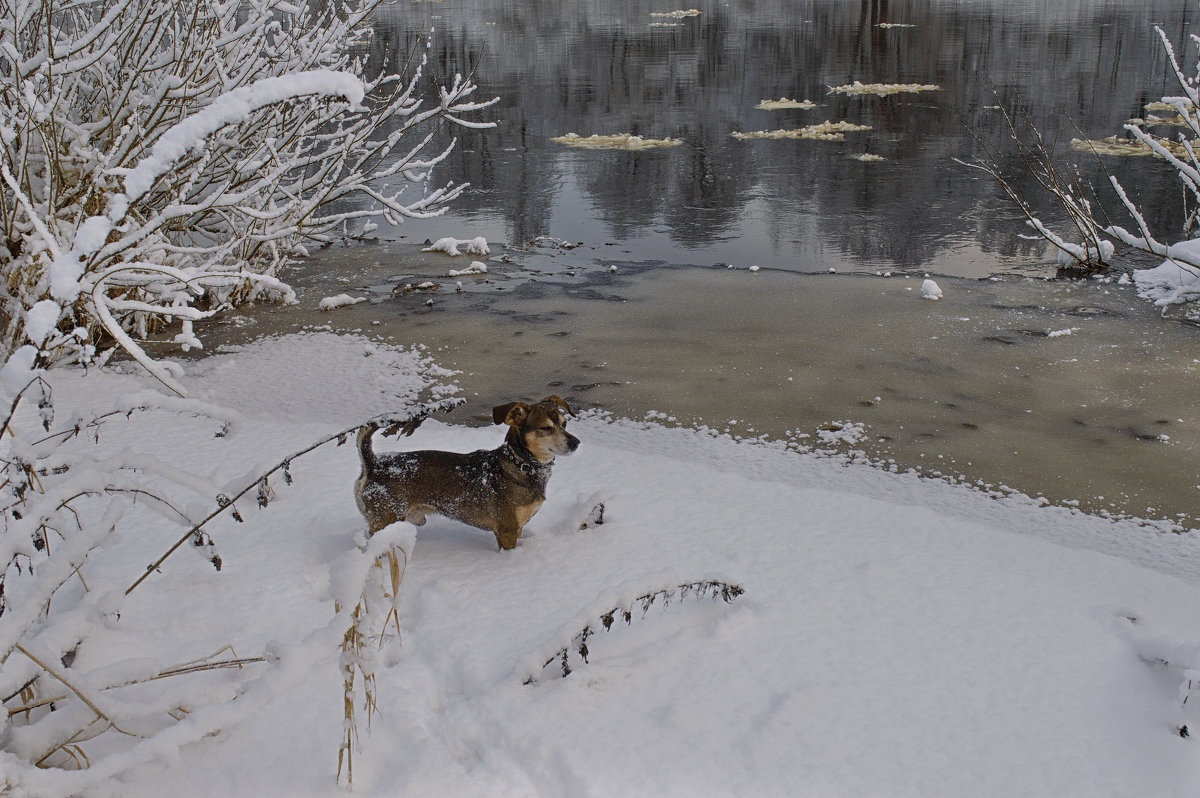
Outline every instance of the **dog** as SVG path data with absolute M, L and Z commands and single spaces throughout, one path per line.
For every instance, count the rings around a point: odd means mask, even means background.
M 526 523 L 535 515 L 546 499 L 545 493 L 555 456 L 573 453 L 580 441 L 566 430 L 567 415 L 574 415 L 567 403 L 558 396 L 550 396 L 534 404 L 512 402 L 492 408 L 493 423 L 509 426 L 504 444 L 495 449 L 461 453 L 431 450 L 374 455 L 371 439 L 379 424 L 368 424 L 360 429 L 357 438 L 362 470 L 356 484 L 356 500 L 372 534 L 400 519 L 421 526 L 429 513 L 438 513 L 493 533 L 501 551 L 514 549 Z

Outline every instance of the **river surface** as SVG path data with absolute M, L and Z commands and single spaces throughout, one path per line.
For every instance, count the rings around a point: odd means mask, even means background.
M 1016 161 L 999 107 L 1017 115 L 1021 102 L 1063 155 L 1099 181 L 1109 170 L 1135 190 L 1157 233 L 1167 238 L 1183 224 L 1178 188 L 1162 165 L 1148 159 L 1094 159 L 1066 152 L 1067 138 L 1112 136 L 1149 101 L 1171 91 L 1156 23 L 1177 41 L 1199 15 L 1192 1 L 923 2 L 709 2 L 678 7 L 655 1 L 559 3 L 443 1 L 386 5 L 366 53 L 376 66 L 433 28 L 431 63 L 444 73 L 475 68 L 483 97 L 499 96 L 493 131 L 467 133 L 434 178 L 473 184 L 445 216 L 372 232 L 373 239 L 316 251 L 286 276 L 298 289 L 300 307 L 251 307 L 222 318 L 208 330 L 208 348 L 314 326 L 427 346 L 440 364 L 451 368 L 469 401 L 456 418 L 480 422 L 494 403 L 558 393 L 579 407 L 781 441 L 798 450 L 861 454 L 884 468 L 909 469 L 996 489 L 1002 486 L 1093 512 L 1165 520 L 1178 529 L 1200 528 L 1200 328 L 1181 318 L 1165 318 L 1118 279 L 1054 280 L 1053 253 L 1025 238 L 1020 216 L 988 177 L 959 163 L 992 153 L 1003 163 Z M 550 140 L 567 132 L 682 138 L 681 146 L 640 152 L 572 149 Z M 827 120 L 870 125 L 842 141 L 738 140 L 731 133 L 804 126 Z M 924 93 L 853 97 L 828 91 L 853 81 L 937 85 Z M 488 239 L 488 258 L 421 252 L 422 244 L 443 237 Z M 813 100 L 812 110 L 759 111 L 760 100 Z M 322 314 L 317 302 L 342 292 L 367 301 Z M 486 262 L 487 274 L 451 277 L 474 259 Z M 935 278 L 945 297 L 923 300 L 921 282 Z M 1053 203 L 1030 194 L 1040 214 L 1057 219 Z M 698 16 L 652 16 L 695 8 Z
M 386 5 L 367 54 L 373 68 L 407 54 L 432 29 L 431 70 L 443 75 L 470 71 L 481 86 L 476 99 L 500 98 L 488 116 L 499 124 L 491 132 L 457 131 L 461 144 L 435 177 L 473 186 L 440 222 L 401 227 L 384 238 L 474 237 L 520 245 L 544 235 L 571 242 L 615 243 L 639 259 L 769 266 L 797 271 L 911 269 L 979 277 L 1054 260 L 1043 245 L 1022 240 L 1020 218 L 989 177 L 958 163 L 996 153 L 1004 166 L 1016 165 L 1002 109 L 1019 121 L 1023 105 L 1057 153 L 1078 163 L 1087 178 L 1103 182 L 1109 169 L 1137 192 L 1157 233 L 1176 233 L 1182 221 L 1177 182 L 1162 164 L 1148 158 L 1107 159 L 1102 170 L 1093 158 L 1067 152 L 1069 139 L 1109 137 L 1173 88 L 1156 24 L 1179 44 L 1200 15 L 1193 0 L 722 0 L 674 5 L 666 0 L 586 0 L 559 4 L 520 0 L 445 0 Z M 551 140 L 571 132 L 584 136 L 628 133 L 683 141 L 679 147 L 635 152 L 577 150 Z M 868 126 L 841 141 L 739 140 L 731 134 L 803 127 L 829 120 Z M 937 91 L 879 96 L 830 93 L 853 82 L 937 86 Z M 1051 220 L 1057 210 L 1018 169 L 1018 187 Z M 759 102 L 784 98 L 814 102 L 812 109 L 759 110 Z M 685 18 L 654 16 L 691 8 L 701 13 Z M 853 158 L 867 153 L 887 159 L 865 163 Z

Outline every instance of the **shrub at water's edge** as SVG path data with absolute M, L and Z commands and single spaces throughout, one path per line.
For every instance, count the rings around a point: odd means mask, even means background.
M 986 147 L 988 158 L 965 164 L 985 171 L 997 180 L 1005 194 L 1016 204 L 1037 236 L 1051 243 L 1058 253 L 1057 264 L 1071 271 L 1086 273 L 1107 269 L 1118 245 L 1167 259 L 1150 274 L 1135 276 L 1141 294 L 1162 306 L 1183 303 L 1200 298 L 1200 258 L 1195 247 L 1163 244 L 1155 239 L 1144 216 L 1116 177 L 1110 174 L 1107 181 L 1133 222 L 1133 230 L 1112 223 L 1094 211 L 1095 196 L 1090 185 L 1073 169 L 1058 162 L 1052 148 L 1026 114 L 1019 123 L 1005 112 L 1011 139 L 1015 142 L 1023 169 L 1058 202 L 1076 232 L 1064 236 L 1046 226 L 1034 212 L 1031 200 L 1024 194 L 1015 175 L 1003 166 L 998 154 Z M 1187 216 L 1183 233 L 1187 240 L 1194 235 L 1200 201 L 1200 161 L 1195 146 L 1200 137 L 1200 88 L 1184 74 L 1172 44 L 1162 29 L 1156 27 L 1181 95 L 1164 97 L 1153 108 L 1175 112 L 1169 124 L 1180 131 L 1172 139 L 1155 136 L 1148 129 L 1164 122 L 1159 116 L 1132 120 L 1123 127 L 1132 138 L 1122 141 L 1130 146 L 1117 150 L 1103 142 L 1072 141 L 1072 149 L 1090 152 L 1096 156 L 1119 154 L 1151 154 L 1166 161 L 1174 170 L 1184 189 L 1184 201 L 1194 206 Z M 1200 45 L 1200 37 L 1191 36 L 1192 43 Z
M 376 2 L 338 2 L 316 12 L 279 0 L 247 5 L 219 0 L 129 0 L 116 4 L 49 4 L 35 13 L 22 4 L 0 4 L 0 198 L 0 357 L 6 358 L 26 342 L 28 317 L 33 308 L 42 361 L 101 359 L 123 347 L 173 390 L 180 390 L 167 367 L 155 367 L 139 345 L 149 331 L 180 322 L 174 342 L 185 349 L 200 346 L 191 324 L 230 305 L 253 298 L 292 299 L 291 290 L 278 279 L 279 267 L 307 241 L 325 243 L 381 216 L 389 223 L 437 214 L 465 185 L 425 186 L 430 171 L 451 151 L 431 145 L 435 125 L 487 126 L 463 117 L 490 104 L 471 102 L 475 83 L 458 75 L 444 86 L 426 78 L 424 52 L 408 54 L 408 71 L 360 79 L 362 63 L 352 50 L 352 37 L 366 35 Z

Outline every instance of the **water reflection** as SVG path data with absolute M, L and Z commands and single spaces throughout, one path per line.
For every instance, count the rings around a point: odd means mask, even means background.
M 500 96 L 494 131 L 466 133 L 440 178 L 472 182 L 473 189 L 444 220 L 397 232 L 420 237 L 470 233 L 518 245 L 544 234 L 566 240 L 616 241 L 646 258 L 698 262 L 749 262 L 804 271 L 838 268 L 924 268 L 933 260 L 954 273 L 981 274 L 1049 259 L 1017 238 L 1021 222 L 989 181 L 950 160 L 981 154 L 968 130 L 997 145 L 1005 138 L 997 103 L 1013 111 L 1022 99 L 1039 124 L 1070 139 L 1069 119 L 1089 136 L 1108 136 L 1169 88 L 1163 54 L 1151 27 L 1159 23 L 1178 37 L 1196 13 L 1190 0 L 1061 0 L 1034 3 L 937 0 L 719 1 L 694 4 L 702 13 L 673 27 L 651 27 L 651 13 L 672 10 L 660 0 L 543 3 L 532 0 L 444 1 L 385 5 L 369 52 L 372 67 L 421 47 L 433 27 L 431 62 L 440 73 L 474 70 L 484 96 Z M 1162 232 L 1180 228 L 1178 193 L 1160 165 L 1146 159 L 1107 162 L 1127 182 L 1164 186 L 1142 196 Z M 549 142 L 566 132 L 636 134 L 684 139 L 683 147 L 648 152 L 580 152 Z M 873 126 L 841 143 L 802 141 L 737 141 L 729 133 L 809 124 L 844 119 Z M 938 84 L 937 94 L 855 97 L 828 94 L 828 87 L 853 81 Z M 782 96 L 816 101 L 814 110 L 760 111 L 757 102 Z M 882 155 L 884 163 L 862 163 L 848 157 L 864 151 Z M 947 254 L 965 248 L 973 253 L 959 265 Z M 914 27 L 880 28 L 885 21 Z

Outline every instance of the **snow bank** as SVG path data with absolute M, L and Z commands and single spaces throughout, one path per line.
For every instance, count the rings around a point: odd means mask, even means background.
M 356 304 L 367 301 L 367 297 L 358 297 L 356 298 L 344 293 L 337 295 L 322 298 L 318 304 L 318 308 L 323 311 L 329 311 L 337 308 Z
M 319 332 L 265 339 L 246 346 L 222 349 L 222 354 L 195 363 L 190 370 L 195 397 L 217 402 L 238 412 L 242 418 L 272 412 L 300 421 L 323 421 L 325 427 L 340 428 L 346 422 L 404 409 L 416 403 L 425 391 L 439 399 L 457 390 L 449 381 L 455 372 L 441 368 L 419 349 L 400 349 L 372 342 L 366 338 Z M 442 389 L 430 387 L 437 381 L 447 383 Z
M 1192 239 L 1168 247 L 1168 258 L 1155 268 L 1133 271 L 1133 279 L 1140 297 L 1153 301 L 1156 306 L 1163 307 L 1200 299 L 1200 266 L 1186 265 L 1200 263 L 1200 239 Z
M 425 252 L 442 252 L 452 257 L 462 254 L 458 248 L 464 246 L 468 255 L 484 256 L 491 254 L 486 239 L 482 237 L 466 240 L 462 240 L 451 237 L 439 239 L 420 251 Z

